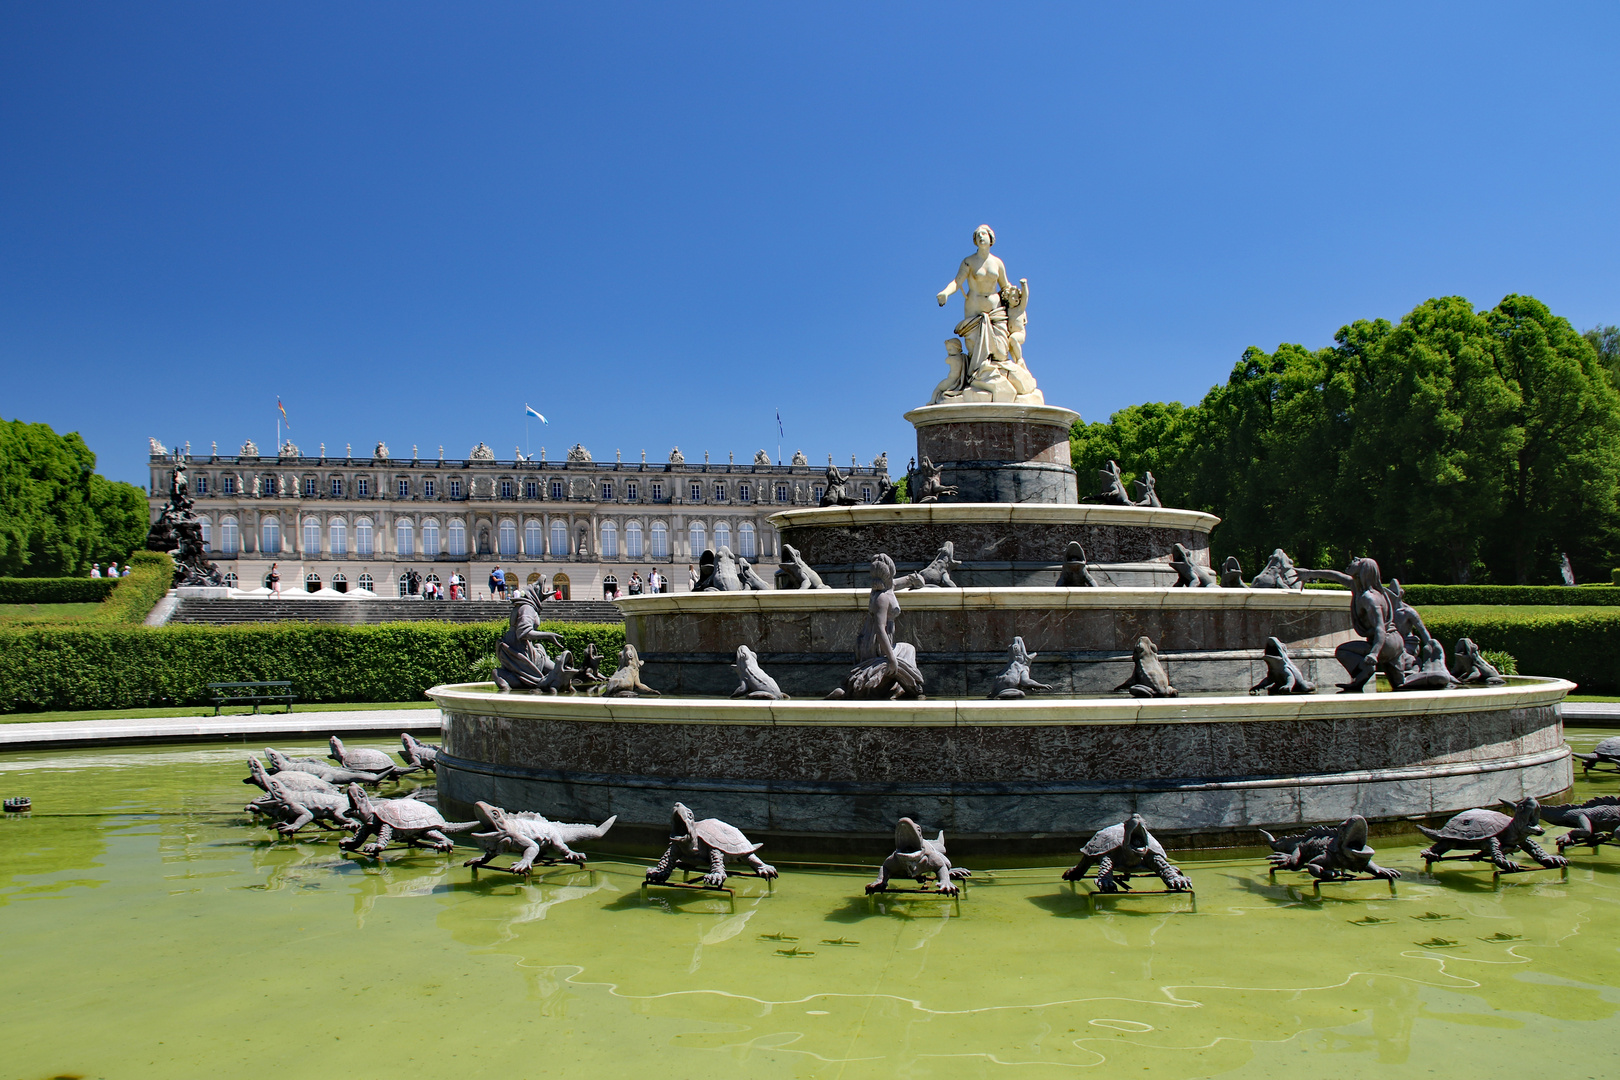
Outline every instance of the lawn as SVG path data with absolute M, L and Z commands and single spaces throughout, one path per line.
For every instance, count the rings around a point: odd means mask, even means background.
M 0 604 L 0 625 L 18 626 L 55 624 L 94 616 L 101 607 L 100 603 L 61 603 L 57 604 Z
M 117 719 L 141 719 L 183 717 L 210 717 L 214 715 L 213 706 L 175 706 L 177 707 L 0 714 L 0 723 L 25 723 Z M 294 713 L 407 709 L 437 709 L 435 701 L 419 701 L 374 703 L 325 703 L 295 704 Z M 251 706 L 222 709 L 221 716 L 251 715 Z M 262 707 L 261 715 L 279 715 L 284 712 L 280 706 Z

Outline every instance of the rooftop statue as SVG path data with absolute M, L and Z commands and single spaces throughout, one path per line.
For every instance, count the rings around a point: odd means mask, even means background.
M 946 340 L 948 377 L 937 386 L 929 403 L 994 402 L 1044 405 L 1044 397 L 1024 363 L 1023 352 L 1027 324 L 1028 280 L 1023 278 L 1014 287 L 1001 260 L 990 253 L 996 236 L 988 224 L 982 224 L 972 233 L 976 251 L 963 260 L 953 280 L 935 296 L 940 307 L 959 289 L 964 296 L 964 317 L 955 328 L 956 338 Z

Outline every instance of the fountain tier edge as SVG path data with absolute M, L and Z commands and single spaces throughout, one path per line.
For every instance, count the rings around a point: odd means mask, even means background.
M 1160 837 L 1182 845 L 1254 842 L 1255 830 L 1337 821 L 1355 813 L 1387 826 L 1529 795 L 1545 798 L 1570 789 L 1574 775 L 1557 705 L 1574 685 L 1559 679 L 1516 678 L 1503 687 L 1397 693 L 1143 700 L 1125 698 L 860 702 L 568 697 L 494 693 L 487 685 L 442 685 L 428 692 L 443 711 L 445 744 L 438 763 L 440 799 L 458 814 L 477 799 L 509 807 L 544 807 L 553 818 L 595 821 L 618 815 L 613 841 L 664 845 L 671 806 L 677 800 L 736 824 L 776 853 L 870 853 L 905 815 L 948 832 L 953 853 L 1071 851 L 1075 838 L 1140 812 Z

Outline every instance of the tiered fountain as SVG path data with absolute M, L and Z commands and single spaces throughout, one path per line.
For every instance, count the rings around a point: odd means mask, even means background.
M 576 821 L 619 816 L 613 839 L 663 844 L 674 801 L 738 824 L 776 851 L 881 851 L 902 814 L 949 832 L 953 851 L 1070 849 L 1074 839 L 1139 811 L 1162 837 L 1187 843 L 1235 842 L 1303 823 L 1336 822 L 1353 813 L 1387 824 L 1570 788 L 1573 775 L 1558 708 L 1571 683 L 1522 677 L 1494 687 L 1338 694 L 1337 646 L 1356 640 L 1347 592 L 1270 588 L 1175 587 L 1177 580 L 1208 581 L 1211 515 L 1157 506 L 1080 503 L 1067 443 L 1075 412 L 1047 405 L 1022 358 L 1027 282 L 1012 286 L 984 228 L 940 301 L 961 288 L 967 312 L 948 348 L 949 374 L 929 403 L 906 414 L 919 433 L 913 497 L 943 492 L 936 501 L 794 509 L 772 517 L 784 540 L 829 588 L 699 592 L 623 598 L 627 637 L 645 664 L 640 677 L 664 696 L 617 698 L 494 693 L 487 685 L 440 686 L 430 692 L 445 714 L 445 751 L 439 758 L 440 797 L 453 807 L 481 800 Z M 924 700 L 823 700 L 844 679 L 868 610 L 867 578 L 874 553 L 888 553 L 902 578 L 934 562 L 948 541 L 954 586 L 901 590 L 896 639 L 914 645 Z M 1006 701 L 988 697 L 1016 636 L 1037 654 L 1033 672 L 1053 693 Z M 1133 674 L 1133 648 L 1150 638 L 1179 697 L 1140 699 L 1113 690 Z M 1255 697 L 1248 690 L 1266 676 L 1266 639 L 1277 638 L 1318 693 Z M 732 700 L 739 646 L 747 645 L 792 700 Z M 1093 587 L 1058 586 L 1070 542 L 1082 544 Z

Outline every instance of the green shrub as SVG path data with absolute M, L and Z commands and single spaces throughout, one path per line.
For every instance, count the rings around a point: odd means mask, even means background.
M 1539 605 L 1562 606 L 1620 606 L 1620 587 L 1605 585 L 1572 588 L 1564 586 L 1492 586 L 1415 584 L 1404 587 L 1404 598 L 1414 606 L 1435 605 Z
M 100 603 L 113 591 L 121 579 L 93 578 L 8 578 L 0 578 L 0 604 L 33 604 Z
M 102 603 L 95 615 L 95 621 L 113 624 L 140 624 L 151 610 L 167 593 L 172 586 L 175 565 L 171 556 L 163 552 L 140 550 L 131 554 L 129 561 L 131 572 L 129 576 L 118 580 L 117 587 Z
M 1508 653 L 1518 674 L 1560 677 L 1578 683 L 1586 693 L 1606 693 L 1620 690 L 1620 611 L 1597 608 L 1585 612 L 1537 614 L 1496 614 L 1467 609 L 1459 612 L 1440 607 L 1421 611 L 1429 631 L 1451 647 L 1459 637 L 1470 637 L 1493 662 L 1495 654 Z
M 475 663 L 492 652 L 505 626 L 500 623 L 463 624 L 411 622 L 361 626 L 334 624 L 284 623 L 218 627 L 178 626 L 153 629 L 137 626 L 87 626 L 0 630 L 0 712 L 127 708 L 206 703 L 208 682 L 290 679 L 301 702 L 405 701 L 419 699 L 433 684 L 466 682 Z M 623 642 L 623 627 L 611 624 L 546 623 L 543 627 L 562 635 L 567 647 L 581 652 L 589 641 L 609 658 L 603 669 L 610 669 Z
M 1519 675 L 1516 658 L 1509 653 L 1497 650 L 1481 650 L 1482 657 L 1504 675 Z

